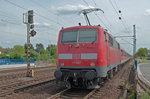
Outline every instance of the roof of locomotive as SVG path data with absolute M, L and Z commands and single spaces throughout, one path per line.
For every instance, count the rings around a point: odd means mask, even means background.
M 72 27 L 62 28 L 61 31 L 70 30 L 83 29 L 91 29 L 95 28 L 104 29 L 102 27 L 98 26 L 76 26 Z

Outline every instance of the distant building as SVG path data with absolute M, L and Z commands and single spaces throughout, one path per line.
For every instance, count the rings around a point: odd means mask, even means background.
M 150 55 L 150 50 L 147 51 L 148 55 Z

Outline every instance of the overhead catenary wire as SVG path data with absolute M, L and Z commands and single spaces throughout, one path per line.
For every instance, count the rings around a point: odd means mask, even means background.
M 59 23 L 58 23 L 55 21 L 51 19 L 49 19 L 49 18 L 42 15 L 36 12 L 34 12 L 36 15 L 42 18 L 52 22 L 56 24 L 58 24 L 58 25 L 63 27 L 63 25 Z M 25 10 L 30 10 L 26 8 L 17 4 L 13 2 L 8 0 L 3 0 L 17 7 Z
M 122 18 L 122 19 L 120 19 L 124 27 L 128 31 L 128 33 L 130 33 L 130 30 L 127 23 L 123 16 L 122 16 L 122 13 L 121 16 L 119 15 L 118 11 L 120 11 L 117 5 L 116 0 L 115 3 L 113 4 L 111 0 L 109 0 L 109 1 L 115 12 L 115 11 L 119 18 Z M 116 5 L 116 7 L 118 8 L 118 11 L 117 11 L 117 9 L 115 8 L 114 4 Z M 123 19 L 123 20 L 122 19 Z M 124 20 L 124 21 L 123 20 Z M 125 23 L 124 22 L 125 22 Z
M 47 14 L 52 13 L 53 15 L 56 15 L 58 17 L 60 16 L 53 12 L 48 10 L 49 9 L 42 5 L 36 1 L 34 0 L 31 0 L 31 2 L 33 2 L 35 4 L 46 10 L 47 12 L 50 12 Z M 57 23 L 61 25 L 59 22 L 57 18 Z M 65 21 L 68 21 L 68 20 L 65 20 Z M 61 17 L 62 18 L 62 17 Z M 64 19 L 63 19 L 64 20 Z M 70 22 L 69 23 L 70 23 Z
M 0 20 L 0 21 L 11 24 L 19 26 L 23 25 L 15 22 L 11 22 L 7 20 L 1 19 Z
M 106 29 L 107 27 L 107 30 L 111 32 L 111 31 L 101 18 L 97 15 L 98 14 L 94 12 L 95 15 L 99 20 L 105 27 Z M 90 8 L 91 8 L 89 4 L 88 5 L 87 1 L 83 0 L 84 3 Z
M 117 4 L 116 0 L 113 0 L 115 5 L 117 6 L 115 7 L 119 10 L 117 11 L 120 11 L 120 9 Z M 128 27 L 129 27 L 128 24 L 123 16 L 121 12 L 120 13 L 121 16 L 125 22 L 127 26 Z
M 107 22 L 108 23 L 109 23 L 111 27 L 111 23 L 105 15 L 105 13 L 104 13 L 102 14 L 105 19 Z M 98 5 L 95 1 L 96 0 L 92 0 L 95 6 L 99 6 Z M 109 31 L 112 32 L 110 28 L 109 27 Z M 104 26 L 108 28 L 106 25 Z M 104 21 L 103 24 L 105 24 Z
M 113 5 L 111 1 L 110 2 L 111 4 L 118 16 L 120 16 L 117 11 L 115 7 Z M 133 46 L 133 44 L 127 41 L 122 38 L 122 39 L 125 43 L 126 41 L 128 45 L 129 44 Z M 104 17 L 108 23 L 110 23 L 105 15 L 103 13 Z M 125 29 L 126 27 L 124 23 L 123 20 L 121 20 L 124 27 Z M 93 0 L 92 1 L 94 2 L 95 6 L 97 6 L 96 2 Z M 117 4 L 115 0 L 115 4 L 119 10 L 119 6 L 118 8 Z M 85 0 L 83 1 L 87 4 L 88 4 Z M 127 25 L 127 23 L 124 18 L 123 18 L 126 23 Z M 122 15 L 121 13 L 121 17 L 124 17 Z M 100 18 L 100 20 L 101 20 L 101 19 Z M 104 23 L 103 22 L 103 24 L 104 24 Z M 127 26 L 128 28 L 128 25 Z M 105 27 L 106 27 L 106 26 L 105 25 Z M 129 32 L 129 31 L 128 30 L 128 32 Z
M 95 6 L 97 6 L 96 2 L 94 1 L 96 0 L 91 0 L 93 1 Z
M 122 13 L 121 14 L 120 12 L 121 16 L 125 22 L 127 26 L 127 27 L 130 31 L 129 26 L 127 22 L 123 16 Z M 115 4 L 118 10 L 120 10 L 117 4 L 116 0 L 114 0 L 114 4 Z
M 122 38 L 121 37 L 122 40 L 133 46 L 133 44 Z
M 57 24 L 57 28 L 59 26 L 64 27 L 62 25 L 55 21 L 47 17 L 40 14 L 35 11 L 34 12 L 35 14 L 41 18 L 45 20 L 49 20 L 47 21 L 52 22 L 56 24 Z M 17 4 L 13 2 L 8 0 L 3 0 L 6 2 L 14 6 L 24 10 L 30 10 L 28 9 L 23 6 Z M 7 23 L 9 23 L 8 21 Z M 6 21 L 5 20 L 5 22 L 6 22 Z M 56 26 L 55 27 L 56 29 Z M 51 27 L 50 28 L 51 30 Z M 7 33 L 8 33 L 8 32 L 7 31 Z M 45 39 L 44 38 L 44 40 L 45 40 Z M 38 41 L 39 41 L 39 40 L 38 39 Z

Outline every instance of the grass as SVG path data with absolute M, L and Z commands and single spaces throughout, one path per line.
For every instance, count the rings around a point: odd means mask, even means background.
M 146 92 L 145 92 L 142 94 L 140 99 L 150 99 L 150 96 L 147 90 Z
M 138 64 L 143 63 L 150 63 L 149 61 L 139 61 Z
M 56 59 L 52 59 L 52 65 L 55 66 L 56 64 Z

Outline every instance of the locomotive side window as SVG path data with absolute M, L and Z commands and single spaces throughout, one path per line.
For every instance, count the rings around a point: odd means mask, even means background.
M 114 40 L 113 47 L 118 49 L 118 45 L 116 41 L 117 40 Z
M 61 43 L 76 43 L 77 41 L 77 30 L 73 31 L 64 31 L 62 32 Z
M 79 41 L 77 42 L 84 43 L 93 42 L 93 43 L 97 41 L 97 30 L 95 29 L 88 29 L 84 30 L 79 30 Z
M 109 42 L 110 46 L 113 46 L 113 39 L 109 34 Z
M 104 30 L 104 41 L 107 42 L 106 33 Z
M 118 42 L 118 49 L 120 49 L 120 44 Z

